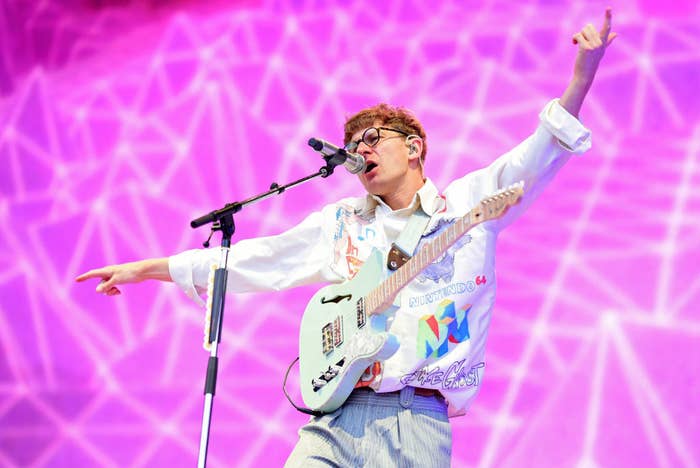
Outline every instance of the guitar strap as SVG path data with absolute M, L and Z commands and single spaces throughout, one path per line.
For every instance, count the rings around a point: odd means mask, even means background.
M 431 218 L 420 206 L 414 212 L 401 232 L 396 240 L 392 245 L 387 257 L 387 267 L 391 272 L 395 271 L 408 261 L 413 255 L 420 239 L 428 225 Z
M 392 245 L 387 256 L 387 268 L 391 274 L 397 270 L 407 262 L 413 255 L 421 237 L 428 225 L 431 218 L 423 209 L 421 204 L 414 212 L 409 219 L 406 225 Z M 394 306 L 399 307 L 401 302 L 401 295 L 399 292 L 394 299 Z

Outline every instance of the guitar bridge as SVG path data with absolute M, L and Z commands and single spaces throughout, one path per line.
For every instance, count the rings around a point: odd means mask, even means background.
M 316 392 L 337 376 L 342 370 L 345 362 L 345 358 L 343 358 L 333 366 L 329 366 L 327 370 L 320 373 L 319 378 L 312 379 L 311 383 L 314 392 Z

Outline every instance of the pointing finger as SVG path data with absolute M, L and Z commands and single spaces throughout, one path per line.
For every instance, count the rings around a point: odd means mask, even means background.
M 611 7 L 607 7 L 605 11 L 605 17 L 602 29 L 601 28 L 600 32 L 601 39 L 604 44 L 608 42 L 607 41 L 611 28 L 612 15 L 612 11 Z
M 80 282 L 93 278 L 100 278 L 108 275 L 104 268 L 94 269 L 84 273 L 75 278 L 75 281 Z

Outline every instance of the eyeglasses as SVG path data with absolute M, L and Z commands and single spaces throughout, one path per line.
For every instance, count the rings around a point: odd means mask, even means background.
M 363 133 L 361 139 L 354 141 L 352 141 L 345 145 L 345 150 L 351 152 L 355 152 L 359 146 L 360 142 L 364 142 L 367 146 L 372 147 L 376 146 L 382 138 L 388 139 L 396 137 L 382 137 L 379 130 L 383 130 L 396 132 L 409 137 L 409 133 L 394 128 L 384 127 L 368 127 Z

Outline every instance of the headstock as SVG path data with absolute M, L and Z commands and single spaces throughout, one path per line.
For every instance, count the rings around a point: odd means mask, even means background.
M 506 212 L 508 208 L 519 202 L 524 192 L 523 186 L 523 182 L 519 182 L 508 187 L 482 200 L 477 207 L 471 210 L 471 220 L 473 224 L 495 219 L 499 218 Z

